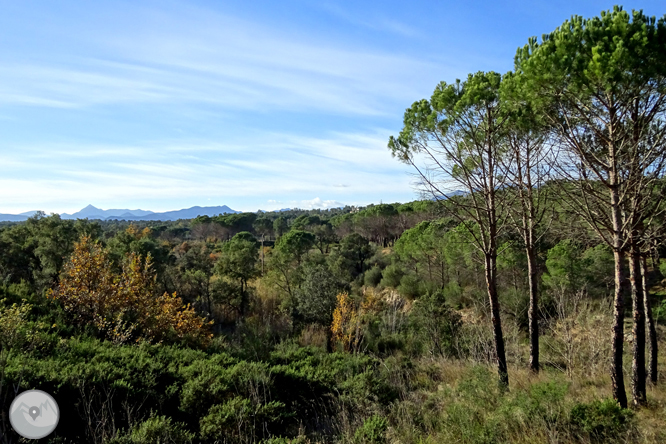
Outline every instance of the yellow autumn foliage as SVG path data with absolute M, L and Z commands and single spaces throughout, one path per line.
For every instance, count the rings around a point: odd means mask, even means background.
M 185 305 L 176 294 L 155 296 L 155 275 L 149 255 L 144 262 L 139 254 L 129 254 L 120 274 L 114 273 L 108 253 L 100 244 L 85 236 L 75 246 L 74 251 L 62 272 L 58 286 L 49 292 L 49 297 L 60 302 L 65 310 L 70 314 L 79 325 L 93 325 L 113 341 L 122 343 L 134 339 L 138 341 L 159 342 L 170 339 L 182 339 L 199 342 L 207 342 L 212 336 L 209 331 L 210 323 L 198 315 L 189 304 Z
M 337 304 L 333 314 L 333 320 L 331 328 L 333 340 L 341 343 L 345 351 L 349 351 L 356 350 L 360 341 L 360 324 L 361 316 L 353 301 L 346 292 L 337 294 Z
M 124 231 L 128 234 L 133 237 L 137 240 L 141 239 L 150 235 L 151 231 L 151 229 L 147 227 L 146 226 L 143 230 L 139 230 L 137 226 L 132 223 L 131 223 L 127 229 Z
M 367 289 L 363 293 L 360 303 L 356 304 L 350 297 L 348 293 L 344 292 L 340 293 L 336 296 L 337 302 L 333 315 L 333 320 L 331 325 L 332 339 L 342 345 L 344 350 L 350 352 L 358 352 L 363 335 L 364 323 L 367 323 L 367 314 L 378 310 L 381 302 L 380 298 L 371 289 Z

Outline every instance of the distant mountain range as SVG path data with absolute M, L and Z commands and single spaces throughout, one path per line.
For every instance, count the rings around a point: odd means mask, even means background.
M 64 213 L 60 215 L 62 219 L 70 219 L 111 220 L 128 220 L 145 221 L 149 220 L 158 221 L 172 221 L 180 219 L 193 219 L 200 215 L 213 216 L 221 214 L 240 213 L 225 205 L 221 206 L 205 207 L 196 206 L 186 209 L 158 213 L 150 211 L 142 210 L 117 209 L 103 210 L 90 205 L 75 213 L 71 214 Z M 36 210 L 17 215 L 5 214 L 0 214 L 0 221 L 24 221 L 35 214 Z
M 452 197 L 464 195 L 468 194 L 468 192 L 460 190 L 454 190 L 444 194 L 434 195 L 430 200 L 434 201 L 438 201 L 445 200 Z
M 0 214 L 0 221 L 10 221 L 14 222 L 23 221 L 27 220 L 29 216 L 21 215 L 4 214 Z

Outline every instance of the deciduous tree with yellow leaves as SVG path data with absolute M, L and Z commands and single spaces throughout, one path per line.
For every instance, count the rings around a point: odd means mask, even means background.
M 93 325 L 109 339 L 122 343 L 134 339 L 138 341 L 158 342 L 173 340 L 185 340 L 206 343 L 212 336 L 208 329 L 210 324 L 202 317 L 198 316 L 189 304 L 185 305 L 176 294 L 155 296 L 155 276 L 150 255 L 143 262 L 140 254 L 132 253 L 128 254 L 120 274 L 113 273 L 108 253 L 99 243 L 84 235 L 77 244 L 61 275 L 59 285 L 49 292 L 49 297 L 61 303 L 66 312 L 70 314 L 79 325 Z
M 365 290 L 359 307 L 350 297 L 348 293 L 344 292 L 340 293 L 336 296 L 337 300 L 337 304 L 333 314 L 333 321 L 331 327 L 332 339 L 342 344 L 345 351 L 349 351 L 358 352 L 362 340 L 364 324 L 368 322 L 366 314 L 376 311 L 380 303 L 379 299 L 372 290 Z

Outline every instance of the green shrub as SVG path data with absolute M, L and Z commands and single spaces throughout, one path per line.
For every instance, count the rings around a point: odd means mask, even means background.
M 382 270 L 377 266 L 373 266 L 372 268 L 365 272 L 364 281 L 364 285 L 371 287 L 375 287 L 381 283 L 382 277 Z
M 223 404 L 214 405 L 206 416 L 200 420 L 201 434 L 204 439 L 217 440 L 223 437 L 227 443 L 245 442 L 250 438 L 256 437 L 268 429 L 268 425 L 272 422 L 279 420 L 285 406 L 282 402 L 273 401 L 263 404 L 256 404 L 247 398 L 235 397 Z
M 555 419 L 553 415 L 558 416 L 557 409 L 561 407 L 569 387 L 569 383 L 554 381 L 549 381 L 535 384 L 530 387 L 529 394 L 530 403 L 528 409 L 532 416 L 538 415 L 550 422 Z
M 299 288 L 296 290 L 294 295 L 298 312 L 305 323 L 315 323 L 326 326 L 330 326 L 334 309 L 336 305 L 336 295 L 344 289 L 344 283 L 338 280 L 325 265 L 304 265 L 303 270 L 304 279 Z
M 405 275 L 400 279 L 400 284 L 397 288 L 398 292 L 403 296 L 410 299 L 414 299 L 418 297 L 422 294 L 422 282 L 417 276 L 413 275 Z
M 0 287 L 0 299 L 7 299 L 6 303 L 10 305 L 13 303 L 20 303 L 24 300 L 32 304 L 35 304 L 41 302 L 44 306 L 46 301 L 31 290 L 29 283 L 22 279 L 19 283 L 13 283 L 9 284 L 5 283 Z
M 187 444 L 192 442 L 195 436 L 193 433 L 187 431 L 182 423 L 175 423 L 169 418 L 165 416 L 155 416 L 143 422 L 138 426 L 133 428 L 129 436 L 129 442 L 133 444 Z
M 460 328 L 462 324 L 460 315 L 447 305 L 443 292 L 439 291 L 422 296 L 415 302 L 410 317 L 410 322 L 425 353 L 435 356 L 455 356 L 457 352 L 455 345 Z
M 404 276 L 403 268 L 395 264 L 391 264 L 383 270 L 381 284 L 382 286 L 396 288 L 400 285 L 402 277 Z
M 249 398 L 258 391 L 269 392 L 271 386 L 268 365 L 261 363 L 242 361 L 234 363 L 227 360 L 213 357 L 212 359 L 195 361 L 190 365 L 181 367 L 180 373 L 186 382 L 182 385 L 180 409 L 198 417 L 204 416 L 212 405 L 221 403 L 233 395 Z
M 364 444 L 381 444 L 386 442 L 386 431 L 388 427 L 388 423 L 385 418 L 377 415 L 375 415 L 365 420 L 362 426 L 355 431 L 355 438 L 356 442 Z
M 442 293 L 447 304 L 448 305 L 453 308 L 459 309 L 463 307 L 463 303 L 462 299 L 463 295 L 463 290 L 459 283 L 455 281 L 452 281 L 447 284 L 440 290 Z
M 619 437 L 622 433 L 626 431 L 631 424 L 634 413 L 627 409 L 622 409 L 613 399 L 607 399 L 602 401 L 598 400 L 588 404 L 580 403 L 573 407 L 570 414 L 570 420 L 573 426 L 588 434 L 590 438 L 593 442 L 602 442 Z

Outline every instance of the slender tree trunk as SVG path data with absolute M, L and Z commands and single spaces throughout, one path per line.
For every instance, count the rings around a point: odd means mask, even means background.
M 648 337 L 648 363 L 647 370 L 649 383 L 656 384 L 658 379 L 658 343 L 655 323 L 652 312 L 649 296 L 647 281 L 647 261 L 646 256 L 641 256 L 641 270 L 643 297 L 646 317 Z
M 622 219 L 620 205 L 619 188 L 617 184 L 617 172 L 613 171 L 611 175 L 610 201 L 613 232 L 614 270 L 615 274 L 614 307 L 612 333 L 612 358 L 611 371 L 612 393 L 614 398 L 622 408 L 627 408 L 627 399 L 624 381 L 623 367 L 624 321 L 625 311 L 624 302 L 625 296 L 624 277 L 624 243 L 622 225 Z
M 629 258 L 629 262 L 633 318 L 633 345 L 632 349 L 633 353 L 632 366 L 632 392 L 633 404 L 637 406 L 646 404 L 646 382 L 645 359 L 645 315 L 641 271 L 641 259 L 639 250 L 636 244 L 636 235 L 632 232 Z
M 529 245 L 526 250 L 528 264 L 529 302 L 529 308 L 528 312 L 529 324 L 530 350 L 529 367 L 532 372 L 538 373 L 540 369 L 539 358 L 539 338 L 538 315 L 538 284 L 537 277 L 536 256 L 533 245 Z
M 444 289 L 445 283 L 445 266 L 444 261 L 446 260 L 442 257 L 440 261 L 441 265 L 441 281 L 440 288 L 443 289 Z
M 522 224 L 520 231 L 524 241 L 528 270 L 529 304 L 528 314 L 530 349 L 529 368 L 534 373 L 538 373 L 540 369 L 539 356 L 538 299 L 538 289 L 537 268 L 535 246 L 535 226 L 537 218 L 537 209 L 534 197 L 533 174 L 539 175 L 539 170 L 535 168 L 534 161 L 538 159 L 538 147 L 536 152 L 535 147 L 529 144 L 525 146 L 525 152 L 522 151 L 518 143 L 514 148 L 515 169 L 516 173 L 514 180 L 516 182 L 520 200 L 520 209 Z
M 622 408 L 627 408 L 627 400 L 623 376 L 623 364 L 622 360 L 623 354 L 624 328 L 624 289 L 623 282 L 624 278 L 623 263 L 624 253 L 619 249 L 614 251 L 615 273 L 614 307 L 612 333 L 612 360 L 611 369 L 612 391 L 613 396 Z
M 491 309 L 491 319 L 493 326 L 493 333 L 497 358 L 498 373 L 500 386 L 504 389 L 508 389 L 509 383 L 504 341 L 501 322 L 496 280 L 496 254 L 485 254 L 485 273 L 487 288 Z
M 262 233 L 261 244 L 261 276 L 265 275 L 264 274 L 264 236 Z
M 334 345 L 332 336 L 332 332 L 331 328 L 327 328 L 325 329 L 326 335 L 326 351 L 327 353 L 331 353 L 335 350 L 333 350 Z

